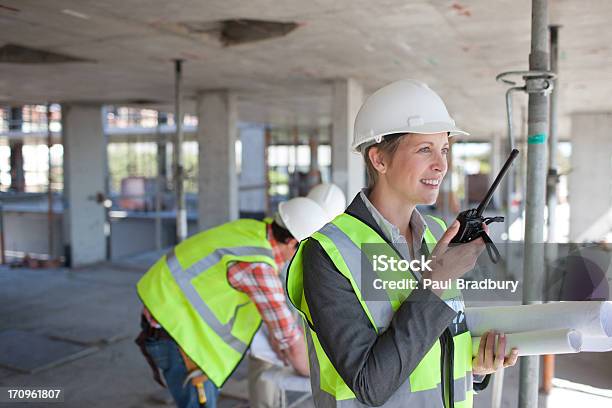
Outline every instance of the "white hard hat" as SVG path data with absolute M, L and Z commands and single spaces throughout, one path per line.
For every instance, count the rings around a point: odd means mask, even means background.
M 346 197 L 340 188 L 334 184 L 322 183 L 324 184 L 319 184 L 313 187 L 308 194 L 307 197 L 318 203 L 328 214 L 331 219 L 344 212 L 346 208 Z
M 298 241 L 305 239 L 318 230 L 331 220 L 328 215 L 319 204 L 309 198 L 303 197 L 297 197 L 280 203 L 278 209 L 278 215 L 286 228 Z
M 470 134 L 457 128 L 454 121 L 450 116 L 442 99 L 424 83 L 410 79 L 395 81 L 381 88 L 368 97 L 360 108 L 355 121 L 354 136 L 352 147 L 356 150 L 381 141 L 384 136 L 392 134 L 412 133 L 429 134 L 444 132 L 449 132 L 449 136 Z

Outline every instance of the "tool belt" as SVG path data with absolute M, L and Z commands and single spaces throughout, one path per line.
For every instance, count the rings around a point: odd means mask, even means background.
M 145 346 L 145 342 L 147 338 L 152 338 L 156 340 L 163 339 L 168 339 L 173 340 L 171 336 L 162 328 L 156 328 L 151 326 L 145 317 L 141 314 L 141 325 L 142 331 L 135 340 L 136 345 L 137 344 L 152 370 L 155 381 L 165 388 L 166 386 L 162 379 L 158 368 Z M 177 343 L 177 346 L 184 361 L 188 373 L 183 384 L 183 388 L 189 381 L 196 388 L 198 395 L 199 404 L 206 404 L 206 399 L 204 383 L 209 379 L 198 366 L 187 355 Z
M 143 315 L 141 315 L 141 331 L 135 341 L 144 357 L 151 368 L 155 381 L 166 389 L 166 385 L 162 379 L 158 368 L 155 362 L 145 347 L 146 338 L 153 338 L 157 340 L 163 338 L 172 339 L 170 335 L 162 328 L 158 328 L 152 327 Z
M 186 354 L 179 346 L 179 350 L 184 361 L 187 369 L 188 374 L 184 380 L 183 387 L 185 387 L 189 381 L 196 388 L 198 395 L 198 399 L 200 404 L 205 404 L 207 400 L 206 398 L 204 384 L 209 379 L 198 366 Z

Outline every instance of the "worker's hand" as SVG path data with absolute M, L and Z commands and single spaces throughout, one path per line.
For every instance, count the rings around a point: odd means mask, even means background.
M 499 369 L 512 366 L 517 362 L 518 356 L 518 349 L 514 347 L 506 357 L 506 338 L 504 333 L 498 333 L 490 331 L 483 334 L 481 338 L 477 357 L 474 358 L 472 364 L 472 372 L 476 375 L 484 375 L 491 374 Z
M 445 281 L 459 278 L 469 271 L 473 269 L 479 256 L 486 247 L 483 239 L 479 238 L 471 242 L 455 245 L 449 247 L 450 242 L 457 233 L 459 229 L 460 225 L 459 221 L 455 220 L 440 239 L 431 254 L 431 271 L 422 275 L 426 278 L 438 281 Z M 488 234 L 488 226 L 483 223 L 483 228 Z
M 277 356 L 283 363 L 286 366 L 290 366 L 291 364 L 288 358 L 288 349 L 283 349 L 280 347 L 280 343 L 273 337 L 275 336 L 270 336 L 268 337 L 271 347 Z
M 292 342 L 292 344 L 287 348 L 281 349 L 279 342 L 270 336 L 269 340 L 272 347 L 275 352 L 285 365 L 293 367 L 298 374 L 305 377 L 309 376 L 309 366 L 306 346 L 303 335 Z

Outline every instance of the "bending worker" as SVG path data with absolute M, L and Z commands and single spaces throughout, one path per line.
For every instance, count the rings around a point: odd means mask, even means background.
M 422 82 L 404 79 L 383 87 L 366 99 L 356 118 L 353 147 L 364 156 L 369 186 L 357 195 L 344 213 L 302 242 L 289 268 L 287 283 L 288 296 L 305 318 L 313 396 L 316 407 L 384 406 L 389 407 L 472 407 L 473 391 L 485 388 L 490 373 L 499 368 L 515 364 L 518 353 L 514 348 L 506 357 L 505 336 L 491 332 L 483 337 L 477 357 L 472 359 L 471 336 L 466 326 L 463 300 L 459 291 L 425 288 L 424 282 L 446 282 L 460 277 L 472 268 L 485 245 L 482 239 L 452 247 L 447 245 L 458 230 L 458 221 L 446 230 L 444 222 L 436 218 L 422 216 L 415 206 L 433 204 L 436 200 L 441 182 L 446 173 L 450 136 L 466 133 L 456 127 L 440 97 Z M 371 261 L 377 254 L 408 261 L 428 258 L 427 267 L 414 267 L 407 271 L 380 272 Z M 381 280 L 402 277 L 414 283 L 395 291 L 390 284 L 381 290 Z
M 330 219 L 322 207 L 312 200 L 301 197 L 281 203 L 275 218 L 262 221 L 243 219 L 227 223 L 200 233 L 180 243 L 169 253 L 156 262 L 137 284 L 138 293 L 144 305 L 142 324 L 143 330 L 137 341 L 152 367 L 156 380 L 163 386 L 159 373 L 161 371 L 171 394 L 179 408 L 191 408 L 200 407 L 215 408 L 219 390 L 242 360 L 263 320 L 268 328 L 270 343 L 281 359 L 290 363 L 299 374 L 307 376 L 306 347 L 300 329 L 288 308 L 282 285 L 278 277 L 278 271 L 294 254 L 299 241 L 323 226 Z

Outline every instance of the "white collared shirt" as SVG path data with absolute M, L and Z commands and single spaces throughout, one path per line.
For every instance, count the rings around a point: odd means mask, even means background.
M 400 228 L 389 221 L 380 213 L 367 197 L 369 189 L 365 188 L 360 191 L 360 196 L 369 211 L 387 239 L 392 242 L 404 259 L 411 260 L 410 252 L 408 249 L 408 244 L 406 238 L 402 233 Z M 413 254 L 417 257 L 420 253 L 424 235 L 426 228 L 426 224 L 422 216 L 416 208 L 411 214 L 410 225 L 412 232 L 412 244 Z M 419 280 L 421 279 L 421 275 L 417 273 Z

